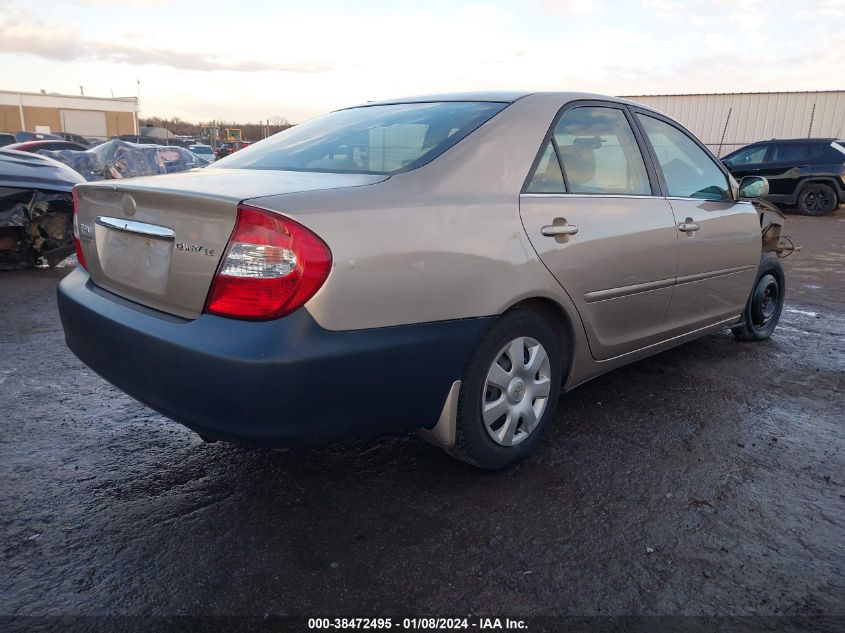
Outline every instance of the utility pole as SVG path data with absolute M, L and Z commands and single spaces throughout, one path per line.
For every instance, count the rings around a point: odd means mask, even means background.
M 135 128 L 134 133 L 136 136 L 140 134 L 140 125 L 139 121 L 140 113 L 140 79 L 136 77 L 136 97 L 135 120 Z
M 811 113 L 807 138 L 811 138 L 814 119 L 816 108 L 816 103 L 814 103 L 812 108 L 812 112 Z
M 732 112 L 732 106 L 728 112 L 720 141 L 718 150 L 717 157 L 721 157 L 723 146 Z

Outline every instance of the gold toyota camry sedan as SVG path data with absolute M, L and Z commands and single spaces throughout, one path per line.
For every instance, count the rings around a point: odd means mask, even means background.
M 259 446 L 292 447 L 415 429 L 456 456 L 482 468 L 499 469 L 532 453 L 554 419 L 560 394 L 602 373 L 726 327 L 740 340 L 767 339 L 776 327 L 784 300 L 784 275 L 778 259 L 782 215 L 758 209 L 750 201 L 767 193 L 766 180 L 752 177 L 737 183 L 700 141 L 672 119 L 637 103 L 585 93 L 476 93 L 395 99 L 339 110 L 295 126 L 202 169 L 172 175 L 82 184 L 75 187 L 75 235 L 79 266 L 59 284 L 58 303 L 68 346 L 83 362 L 126 393 L 209 439 Z

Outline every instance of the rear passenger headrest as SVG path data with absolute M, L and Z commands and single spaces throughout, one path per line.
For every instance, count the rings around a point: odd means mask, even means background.
M 582 185 L 592 180 L 595 174 L 595 169 L 596 165 L 594 151 L 592 148 L 581 145 L 561 145 L 559 147 L 567 177 L 571 185 Z

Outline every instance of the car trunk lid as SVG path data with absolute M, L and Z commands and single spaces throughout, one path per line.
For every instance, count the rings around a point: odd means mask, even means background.
M 195 318 L 203 311 L 208 291 L 236 221 L 238 204 L 244 200 L 273 195 L 374 184 L 387 178 L 380 175 L 248 170 L 208 169 L 166 176 L 139 178 L 122 182 L 110 181 L 80 185 L 77 189 L 79 234 L 89 273 L 96 284 L 127 299 L 184 318 Z

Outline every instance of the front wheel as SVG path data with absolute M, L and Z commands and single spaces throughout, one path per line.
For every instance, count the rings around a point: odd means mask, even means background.
M 458 408 L 455 452 L 460 459 L 485 469 L 500 469 L 526 457 L 534 451 L 555 415 L 562 379 L 562 361 L 559 341 L 548 322 L 536 313 L 525 309 L 517 309 L 504 314 L 485 336 L 474 353 L 462 379 Z
M 742 315 L 742 323 L 731 330 L 735 338 L 742 341 L 761 341 L 769 338 L 775 329 L 783 309 L 785 294 L 785 275 L 780 261 L 776 257 L 767 256 L 761 261 L 754 287 Z

